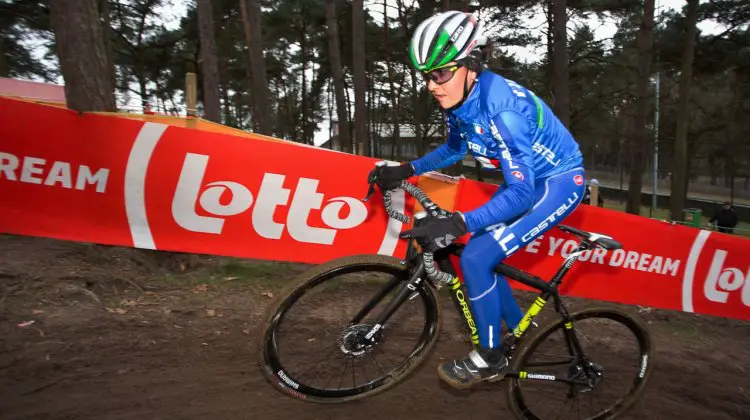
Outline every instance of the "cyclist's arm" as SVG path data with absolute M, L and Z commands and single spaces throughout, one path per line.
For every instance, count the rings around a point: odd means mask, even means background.
M 502 111 L 495 116 L 489 121 L 496 127 L 501 139 L 495 139 L 506 144 L 507 149 L 501 150 L 502 155 L 499 160 L 507 188 L 479 208 L 464 213 L 468 231 L 473 232 L 491 225 L 506 222 L 530 210 L 535 202 L 533 161 L 532 156 L 532 134 L 529 124 L 524 116 L 514 111 Z
M 422 157 L 411 162 L 415 171 L 415 175 L 420 175 L 427 172 L 451 166 L 461 160 L 468 150 L 466 144 L 461 137 L 457 128 L 448 121 L 448 137 L 446 142 L 431 152 Z

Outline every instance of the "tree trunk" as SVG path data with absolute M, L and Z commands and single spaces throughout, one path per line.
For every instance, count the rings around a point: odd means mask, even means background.
M 351 112 L 352 103 L 352 99 L 350 93 L 350 86 L 345 82 L 344 87 L 346 102 L 347 120 L 353 122 L 353 116 Z M 356 155 L 356 148 L 353 129 L 354 124 L 352 123 L 347 127 L 349 128 L 348 132 L 349 138 L 351 138 L 352 153 Z
M 443 11 L 447 11 L 451 10 L 451 7 L 450 0 L 443 0 Z
M 748 75 L 736 66 L 732 73 L 732 100 L 729 111 L 727 129 L 727 136 L 728 144 L 725 150 L 741 150 L 742 141 L 743 109 L 743 93 L 745 90 L 745 81 Z M 735 179 L 737 176 L 737 156 L 730 152 L 726 154 L 727 179 L 729 181 L 730 195 L 729 201 L 733 203 L 735 195 Z
M 306 30 L 305 14 L 306 12 L 303 5 L 301 16 L 300 45 L 300 54 L 302 67 L 301 84 L 301 121 L 302 143 L 308 144 L 307 133 L 308 110 L 309 106 L 308 102 L 306 69 L 307 71 L 307 53 Z
M 252 98 L 253 107 L 252 112 L 257 118 L 257 126 L 255 131 L 261 134 L 268 135 L 272 135 L 274 126 L 270 111 L 269 92 L 265 61 L 263 51 L 261 25 L 261 13 L 259 4 L 259 0 L 239 0 L 245 35 L 249 50 L 250 65 L 252 74 L 253 87 Z
M 331 68 L 335 93 L 336 107 L 338 122 L 338 136 L 340 146 L 343 152 L 349 153 L 353 153 L 352 141 L 349 132 L 347 109 L 347 100 L 345 96 L 343 66 L 342 68 L 340 45 L 338 30 L 338 23 L 335 5 L 336 0 L 326 0 L 326 24 L 328 28 L 328 37 L 329 55 L 331 62 Z
M 652 57 L 652 42 L 655 0 L 645 0 L 641 25 L 637 36 L 638 50 L 638 68 L 636 86 L 636 102 L 633 133 L 631 147 L 630 173 L 626 211 L 632 214 L 640 214 L 642 179 L 645 166 L 644 146 L 646 142 L 646 120 L 649 109 L 648 90 Z
M 65 85 L 64 87 L 67 107 L 80 112 L 93 111 L 116 111 L 112 70 L 107 55 L 103 26 L 100 20 L 99 0 L 50 0 L 50 21 L 55 34 L 56 48 Z
M 5 41 L 0 37 L 0 77 L 4 77 L 6 78 L 10 77 L 10 72 L 9 74 L 10 68 L 7 59 L 7 49 L 5 45 Z
M 220 85 L 221 92 L 221 96 L 223 100 L 223 112 L 224 116 L 223 120 L 225 125 L 234 127 L 235 125 L 233 121 L 233 114 L 231 105 L 232 105 L 229 97 L 228 86 L 227 84 Z
M 218 53 L 215 37 L 213 11 L 211 0 L 198 0 L 197 5 L 200 40 L 200 53 L 203 93 L 204 118 L 214 122 L 221 123 L 221 110 L 219 92 Z
M 569 82 L 567 35 L 566 24 L 567 26 L 566 4 L 566 0 L 555 0 L 553 8 L 554 29 L 553 66 L 553 91 L 555 99 L 553 111 L 565 126 L 569 128 L 570 120 L 570 105 Z
M 391 100 L 394 113 L 392 136 L 392 159 L 394 159 L 394 150 L 398 147 L 400 135 L 399 104 L 398 98 L 399 96 L 395 91 L 394 85 L 391 54 L 389 46 L 389 25 L 387 17 L 387 1 L 383 0 L 384 24 L 384 38 L 386 58 L 386 62 Z M 450 2 L 446 0 L 446 4 Z
M 367 84 L 365 68 L 366 63 L 365 46 L 365 25 L 363 0 L 353 0 L 352 5 L 352 26 L 353 74 L 355 97 L 355 143 L 357 148 L 363 147 L 364 151 L 364 155 L 369 156 L 369 143 L 367 137 L 366 83 Z
M 413 116 L 417 148 L 417 152 L 420 156 L 426 154 L 428 148 L 425 139 L 424 140 L 421 114 L 419 106 L 413 107 Z M 418 93 L 416 84 L 417 76 L 415 69 L 410 64 L 409 68 L 410 72 L 410 80 L 411 94 L 414 99 L 414 103 L 417 104 Z M 402 28 L 410 28 L 404 9 L 402 0 L 397 0 L 398 18 Z M 410 39 L 412 35 L 411 30 L 407 29 L 406 38 Z
M 680 78 L 676 134 L 674 145 L 671 186 L 670 209 L 671 221 L 683 221 L 683 211 L 686 193 L 686 189 L 688 158 L 688 150 L 687 140 L 689 124 L 689 112 L 688 108 L 690 93 L 690 85 L 692 81 L 692 71 L 694 55 L 698 6 L 698 0 L 688 0 L 686 29 Z
M 110 7 L 109 0 L 99 0 L 99 8 L 100 16 L 102 20 L 104 37 L 105 48 L 107 57 L 107 66 L 110 70 L 112 87 L 116 87 L 117 79 L 116 70 L 114 64 L 114 51 L 113 44 L 114 32 L 111 26 Z
M 554 62 L 554 10 L 551 0 L 544 1 L 544 6 L 548 24 L 548 29 L 546 34 L 547 48 L 547 62 L 544 68 L 545 72 L 545 78 L 546 86 L 552 98 L 551 102 L 554 109 L 555 106 L 554 85 L 553 60 Z

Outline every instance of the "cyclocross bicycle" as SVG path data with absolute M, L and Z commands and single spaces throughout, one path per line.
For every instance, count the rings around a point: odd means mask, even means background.
M 261 325 L 259 362 L 265 377 L 277 389 L 300 400 L 323 403 L 339 403 L 361 399 L 384 391 L 403 381 L 423 363 L 436 343 L 442 320 L 437 291 L 445 285 L 461 316 L 468 334 L 468 345 L 478 345 L 478 337 L 465 287 L 455 274 L 453 258 L 460 256 L 464 245 L 456 243 L 433 254 L 422 251 L 410 240 L 405 260 L 383 255 L 362 255 L 339 258 L 306 271 L 288 285 L 271 304 Z M 565 225 L 556 225 L 559 229 L 575 236 L 579 242 L 549 282 L 503 263 L 496 267 L 496 272 L 540 291 L 516 328 L 505 333 L 510 367 L 503 380 L 508 406 L 518 419 L 554 418 L 577 413 L 579 418 L 601 419 L 612 418 L 625 412 L 640 398 L 653 367 L 653 345 L 648 331 L 641 322 L 629 314 L 610 308 L 589 308 L 570 313 L 558 292 L 558 287 L 581 254 L 599 247 L 610 251 L 622 246 L 611 237 L 582 231 Z M 439 217 L 451 214 L 437 205 L 416 186 L 404 181 L 400 187 L 417 199 L 425 210 L 415 215 L 415 225 L 429 217 Z M 551 298 L 558 315 L 541 327 L 534 321 Z M 390 217 L 409 223 L 409 217 L 393 210 L 390 190 L 383 193 L 384 206 Z M 389 357 L 384 350 L 390 346 L 402 355 Z M 289 332 L 293 338 L 282 344 L 283 332 Z M 592 409 L 593 413 L 581 417 L 581 409 Z M 366 201 L 375 191 L 372 179 Z M 623 342 L 627 337 L 634 341 L 629 347 Z M 601 346 L 605 352 L 595 354 Z M 365 376 L 357 382 L 356 375 Z

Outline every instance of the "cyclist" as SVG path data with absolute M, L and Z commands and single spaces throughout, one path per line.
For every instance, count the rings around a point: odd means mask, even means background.
M 455 164 L 470 150 L 482 168 L 502 171 L 504 181 L 493 197 L 480 207 L 466 212 L 455 212 L 451 218 L 436 219 L 401 234 L 402 238 L 414 238 L 425 250 L 434 252 L 467 233 L 472 234 L 461 256 L 461 266 L 478 328 L 479 346 L 466 357 L 441 364 L 437 372 L 443 380 L 456 388 L 466 388 L 480 381 L 502 379 L 509 364 L 501 335 L 501 318 L 510 332 L 520 322 L 522 314 L 506 279 L 493 272 L 496 265 L 567 217 L 580 203 L 585 193 L 583 160 L 578 144 L 550 108 L 528 89 L 491 71 L 482 68 L 481 49 L 488 45 L 480 24 L 472 14 L 456 11 L 447 11 L 428 18 L 417 27 L 410 42 L 409 53 L 413 65 L 426 79 L 428 88 L 444 111 L 448 131 L 447 142 L 421 158 L 395 166 L 376 167 L 370 174 L 384 190 L 396 188 L 404 179 Z

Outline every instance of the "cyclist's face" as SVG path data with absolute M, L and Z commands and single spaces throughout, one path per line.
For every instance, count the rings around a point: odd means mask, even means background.
M 456 105 L 462 99 L 464 92 L 464 82 L 466 81 L 469 86 L 476 76 L 475 72 L 469 70 L 462 66 L 452 72 L 450 67 L 438 70 L 434 70 L 440 74 L 433 74 L 433 77 L 428 78 L 428 82 L 427 86 L 430 91 L 437 100 L 442 108 L 446 109 Z M 449 79 L 442 83 L 438 83 L 444 79 Z M 439 80 L 436 83 L 435 79 Z

